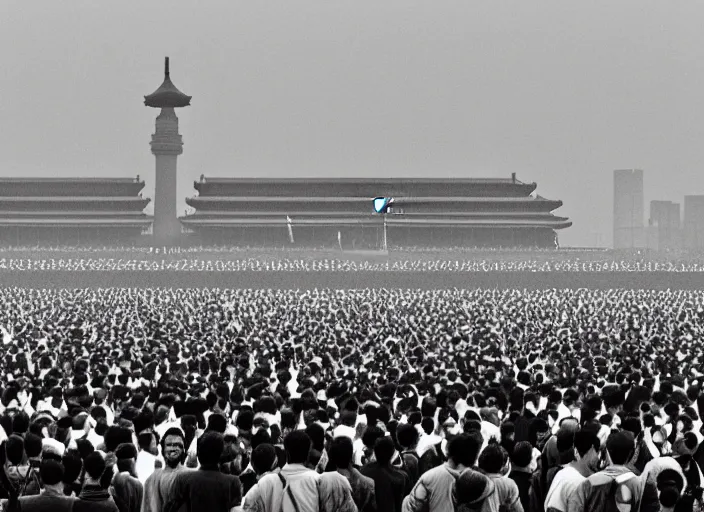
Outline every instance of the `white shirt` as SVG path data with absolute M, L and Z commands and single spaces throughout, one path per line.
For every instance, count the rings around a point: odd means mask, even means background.
M 550 487 L 546 496 L 545 506 L 545 510 L 551 507 L 561 512 L 567 512 L 567 504 L 569 496 L 574 493 L 579 486 L 586 478 L 581 475 L 574 467 L 568 465 L 561 470 L 557 472 Z

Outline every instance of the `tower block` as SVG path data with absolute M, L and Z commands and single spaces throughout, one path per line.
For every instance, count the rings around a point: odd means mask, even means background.
M 156 119 L 155 130 L 150 145 L 156 160 L 155 173 L 155 190 L 153 232 L 155 242 L 159 244 L 170 244 L 178 241 L 181 235 L 181 225 L 177 215 L 177 158 L 183 151 L 183 145 L 182 138 L 178 131 L 178 119 L 175 112 L 175 108 L 189 106 L 192 97 L 184 94 L 170 80 L 169 58 L 165 57 L 165 78 L 161 86 L 153 93 L 145 97 L 145 106 L 162 109 Z

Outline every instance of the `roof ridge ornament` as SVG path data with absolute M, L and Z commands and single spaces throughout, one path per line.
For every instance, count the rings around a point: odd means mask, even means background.
M 164 80 L 160 87 L 153 93 L 144 97 L 144 102 L 146 106 L 157 108 L 176 108 L 189 106 L 192 96 L 189 96 L 180 91 L 173 83 L 170 78 L 170 61 L 169 57 L 165 57 L 164 72 Z

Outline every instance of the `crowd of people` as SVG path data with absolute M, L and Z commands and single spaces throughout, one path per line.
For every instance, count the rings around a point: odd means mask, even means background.
M 63 290 L 0 288 L 0 499 L 4 510 L 158 512 L 196 511 L 303 512 L 596 512 L 688 512 L 702 510 L 704 448 L 702 444 L 704 291 L 675 291 L 359 290 L 89 289 Z
M 704 262 L 690 261 L 647 261 L 603 259 L 583 261 L 576 259 L 542 260 L 532 259 L 440 259 L 390 258 L 375 257 L 365 258 L 314 257 L 300 258 L 283 256 L 251 257 L 236 259 L 209 259 L 201 257 L 182 258 L 97 258 L 89 257 L 49 258 L 28 256 L 24 258 L 0 258 L 0 271 L 64 271 L 79 272 L 86 271 L 119 272 L 131 271 L 216 272 L 401 272 L 446 273 L 511 272 L 517 273 L 556 272 L 590 273 L 613 272 L 654 272 L 695 273 L 704 272 Z

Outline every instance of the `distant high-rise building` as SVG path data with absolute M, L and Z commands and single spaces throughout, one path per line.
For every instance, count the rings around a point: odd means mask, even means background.
M 681 227 L 680 204 L 671 201 L 653 200 L 650 204 L 650 212 L 648 234 L 648 247 L 657 250 L 671 250 L 680 248 L 681 244 Z
M 643 182 L 643 171 L 636 169 L 630 170 L 614 170 L 614 222 L 613 245 L 614 249 L 626 249 L 641 248 L 645 247 L 644 226 L 644 205 Z
M 684 248 L 691 250 L 704 248 L 704 195 L 689 195 L 684 197 Z

